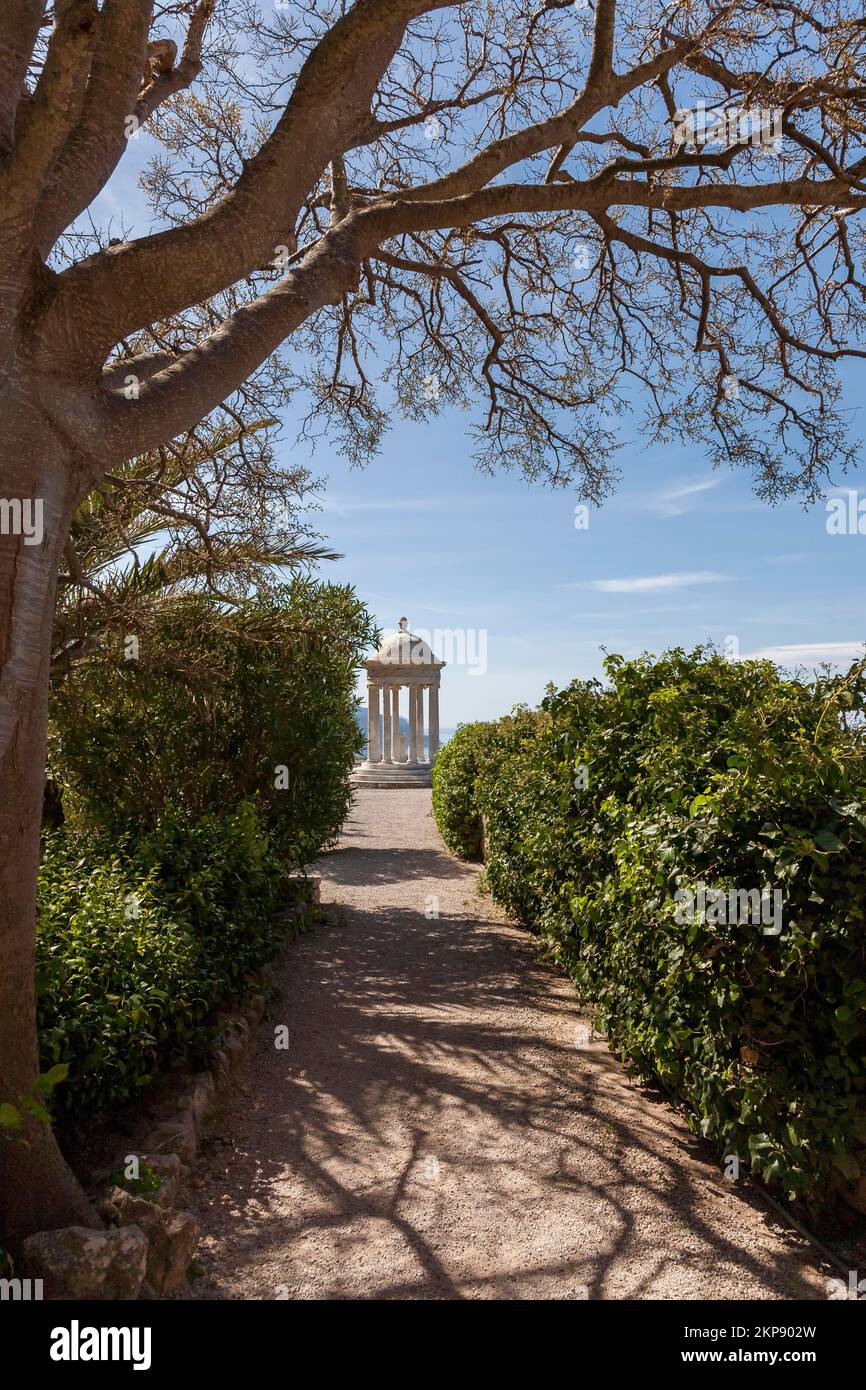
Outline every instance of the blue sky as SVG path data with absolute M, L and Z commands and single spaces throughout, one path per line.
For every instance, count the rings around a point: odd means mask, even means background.
M 364 470 L 351 468 L 321 445 L 310 461 L 315 474 L 328 477 L 318 524 L 345 559 L 325 567 L 324 574 L 351 581 L 384 628 L 393 628 L 403 613 L 415 628 L 486 630 L 487 671 L 450 666 L 442 675 L 442 724 L 497 716 L 519 702 L 537 703 L 548 680 L 559 684 L 601 672 L 602 648 L 628 655 L 734 636 L 741 656 L 766 653 L 786 666 L 853 659 L 866 637 L 864 567 L 866 535 L 828 535 L 825 503 L 806 509 L 793 501 L 773 508 L 755 498 L 746 475 L 711 470 L 699 454 L 672 448 L 645 450 L 640 438 L 622 448 L 618 462 L 623 475 L 616 496 L 590 512 L 588 529 L 575 529 L 575 495 L 527 484 L 516 475 L 483 476 L 473 469 L 463 415 L 446 413 L 427 426 L 395 420 L 379 457 Z M 843 491 L 864 481 L 851 474 L 840 482 Z
M 441 721 L 445 728 L 463 720 L 496 717 L 519 702 L 538 703 L 549 680 L 559 684 L 601 672 L 602 648 L 628 655 L 734 636 L 741 655 L 767 654 L 785 665 L 811 667 L 827 659 L 846 664 L 859 652 L 866 635 L 864 570 L 866 535 L 828 535 L 824 502 L 806 510 L 794 501 L 773 508 L 753 497 L 748 475 L 711 470 L 699 452 L 673 447 L 645 450 L 636 419 L 620 421 L 619 484 L 615 497 L 591 511 L 588 530 L 574 528 L 575 495 L 525 483 L 517 474 L 481 475 L 473 468 L 465 414 L 444 412 L 427 425 L 394 419 L 379 456 L 364 470 L 351 468 L 324 440 L 299 454 L 326 483 L 316 524 L 344 559 L 322 566 L 322 577 L 351 581 L 384 629 L 393 629 L 404 613 L 415 630 L 465 629 L 487 635 L 486 669 L 450 664 L 442 678 Z M 159 148 L 144 131 L 94 206 L 94 220 L 140 236 L 154 226 L 137 184 L 138 169 Z M 847 373 L 847 404 L 860 437 L 861 363 Z M 289 418 L 282 447 L 288 461 L 298 422 Z M 866 487 L 866 476 L 837 478 L 841 488 Z

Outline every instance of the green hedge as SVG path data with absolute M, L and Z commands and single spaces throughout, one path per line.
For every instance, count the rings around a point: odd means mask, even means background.
M 487 817 L 487 874 L 493 895 L 549 941 L 616 1049 L 644 1077 L 656 1079 L 684 1107 L 695 1129 L 787 1193 L 815 1199 L 866 1169 L 866 757 L 862 730 L 866 692 L 859 667 L 843 679 L 785 680 L 770 662 L 729 663 L 709 650 L 627 662 L 614 656 L 606 662 L 608 683 L 578 682 L 547 698 L 538 712 L 516 712 L 487 735 L 468 816 Z M 772 922 L 725 920 L 730 899 L 690 913 L 674 896 L 703 886 L 716 891 L 778 889 L 782 895 L 782 931 L 774 936 Z M 439 785 L 439 806 L 460 803 L 460 791 Z
M 308 863 L 340 830 L 350 805 L 350 773 L 364 741 L 355 719 L 357 669 L 377 635 L 369 615 L 350 587 L 298 577 L 267 595 L 258 595 L 225 612 L 199 596 L 174 597 L 155 608 L 148 630 L 140 635 L 138 660 L 125 660 L 123 650 L 95 651 L 77 663 L 50 700 L 50 770 L 67 819 L 78 828 L 121 836 L 148 833 L 170 809 L 181 811 L 188 822 L 254 798 L 279 854 L 289 863 Z
M 52 696 L 50 710 L 51 825 L 44 838 L 39 884 L 37 986 L 43 1070 L 68 1063 L 68 1078 L 51 1099 L 61 1129 L 123 1104 L 172 1062 L 204 1063 L 212 1034 L 209 1020 L 216 1006 L 232 998 L 275 952 L 286 931 L 274 915 L 292 901 L 286 881 L 292 868 L 311 861 L 342 825 L 350 800 L 349 775 L 363 740 L 355 719 L 357 666 L 377 635 L 367 612 L 350 587 L 298 578 L 223 611 L 195 595 L 174 595 L 153 603 L 135 660 L 124 660 L 124 650 L 92 645 Z
M 475 783 L 485 740 L 493 733 L 494 725 L 474 723 L 459 725 L 454 734 L 438 753 L 432 772 L 432 803 L 438 826 L 448 848 L 462 858 L 479 859 L 482 852 L 482 824 L 475 802 Z
M 270 841 L 253 804 L 247 802 L 225 817 L 210 816 L 186 826 L 176 815 L 165 817 L 144 841 L 81 843 L 61 832 L 46 838 L 40 871 L 36 974 L 42 1071 L 58 1063 L 69 1064 L 68 1080 L 53 1093 L 52 1110 L 61 1130 L 130 1101 L 139 1089 L 176 1061 L 205 1064 L 214 1030 L 209 1020 L 215 1006 L 240 994 L 252 974 L 273 958 L 286 932 L 274 917 L 300 890 L 289 886 L 270 852 Z

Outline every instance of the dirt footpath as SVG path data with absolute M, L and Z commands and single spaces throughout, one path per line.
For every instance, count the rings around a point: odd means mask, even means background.
M 192 1190 L 205 1231 L 198 1256 L 207 1273 L 185 1295 L 192 1298 L 581 1299 L 823 1298 L 827 1274 L 814 1250 L 721 1176 L 674 1113 L 629 1082 L 602 1042 L 590 1042 L 569 981 L 536 959 L 532 937 L 494 919 L 475 889 L 475 871 L 447 854 L 432 820 L 428 790 L 361 790 L 340 845 L 317 865 L 333 925 L 323 927 L 288 951 L 279 983 L 282 995 L 261 1024 L 259 1046 L 240 1070 L 212 1127 L 200 1187 Z M 289 1027 L 289 1050 L 273 1046 L 277 1026 Z

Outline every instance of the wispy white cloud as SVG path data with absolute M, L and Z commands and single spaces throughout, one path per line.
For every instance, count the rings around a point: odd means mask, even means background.
M 731 577 L 711 571 L 694 571 L 662 574 L 646 576 L 599 579 L 582 582 L 575 586 L 589 588 L 598 592 L 619 593 L 632 593 L 653 592 L 661 590 L 679 590 L 700 585 L 724 582 L 730 582 Z
M 794 552 L 781 553 L 764 557 L 764 563 L 772 565 L 800 562 L 812 558 L 815 552 L 810 551 L 798 551 Z
M 671 488 L 664 489 L 653 495 L 650 500 L 650 508 L 662 516 L 678 516 L 694 509 L 697 499 L 703 494 L 718 488 L 724 479 L 720 476 L 714 476 L 709 478 L 687 482 Z
M 846 642 L 783 645 L 764 648 L 747 654 L 745 659 L 767 659 L 787 667 L 825 663 L 847 665 L 863 656 L 864 645 L 863 641 L 848 641 Z
M 614 496 L 610 504 L 614 510 L 618 504 L 632 510 L 649 511 L 656 515 L 664 517 L 675 517 L 698 509 L 703 495 L 716 489 L 725 481 L 724 475 L 716 474 L 709 477 L 687 477 L 651 491 L 627 491 Z

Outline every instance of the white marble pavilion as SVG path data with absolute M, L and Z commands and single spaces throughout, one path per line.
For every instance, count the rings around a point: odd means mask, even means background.
M 406 617 L 400 619 L 398 631 L 384 641 L 378 651 L 367 661 L 368 757 L 355 771 L 353 781 L 359 785 L 386 787 L 429 786 L 431 769 L 439 747 L 439 696 L 440 674 L 445 662 L 435 658 L 428 644 L 408 631 Z M 400 728 L 401 703 L 404 689 L 408 703 L 408 737 Z M 425 712 L 428 748 L 425 754 Z

